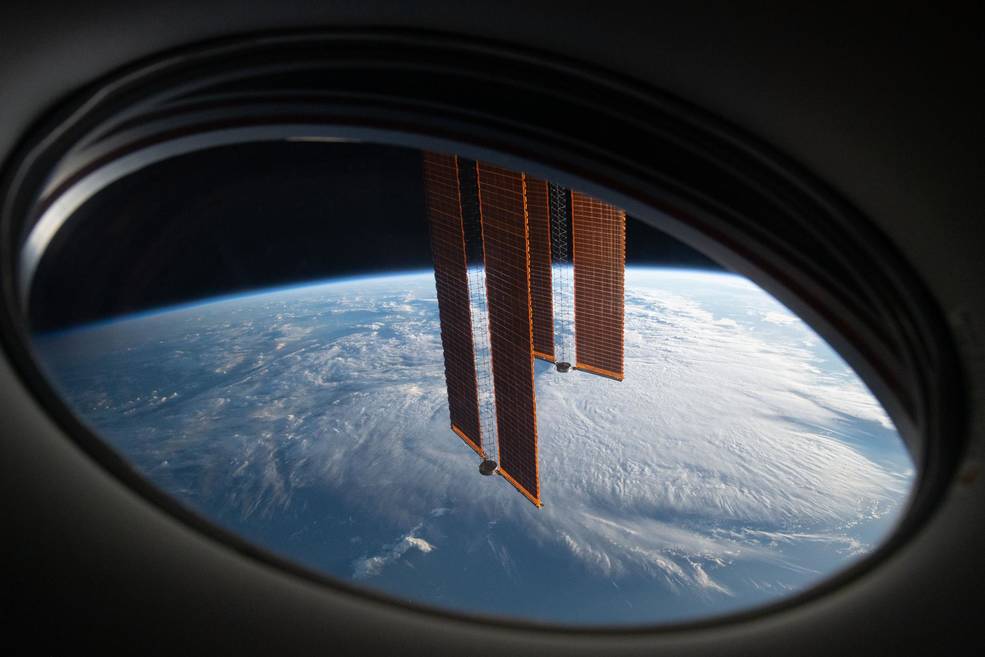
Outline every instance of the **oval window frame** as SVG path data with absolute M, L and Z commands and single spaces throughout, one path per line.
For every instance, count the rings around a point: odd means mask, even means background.
M 664 632 L 741 622 L 813 600 L 869 571 L 914 535 L 934 511 L 961 455 L 961 378 L 954 346 L 934 298 L 892 244 L 854 207 L 796 163 L 743 130 L 670 95 L 582 63 L 502 44 L 428 33 L 375 30 L 340 30 L 253 37 L 197 46 L 141 63 L 93 84 L 37 124 L 3 168 L 0 225 L 0 338 L 28 388 L 83 451 L 156 507 L 245 556 L 337 589 L 428 613 L 494 624 L 591 633 Z M 618 204 L 634 217 L 690 245 L 746 277 L 780 300 L 831 344 L 873 392 L 896 425 L 917 468 L 917 480 L 906 511 L 892 535 L 866 557 L 794 596 L 719 617 L 642 627 L 573 627 L 480 616 L 406 602 L 355 586 L 284 559 L 217 526 L 162 492 L 75 417 L 39 370 L 32 355 L 25 311 L 33 269 L 51 238 L 85 200 L 126 173 L 181 152 L 257 139 L 360 140 L 449 152 L 532 173 Z

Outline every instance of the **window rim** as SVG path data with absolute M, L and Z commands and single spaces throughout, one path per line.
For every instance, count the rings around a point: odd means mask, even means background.
M 963 447 L 955 442 L 964 421 L 958 361 L 950 333 L 934 298 L 891 243 L 856 209 L 797 163 L 744 131 L 670 95 L 582 63 L 508 45 L 435 33 L 382 30 L 336 30 L 243 37 L 191 47 L 140 63 L 93 84 L 40 121 L 2 169 L 0 339 L 25 384 L 74 443 L 110 473 L 157 508 L 246 557 L 337 590 L 425 613 L 495 625 L 589 634 L 667 633 L 752 620 L 818 599 L 876 567 L 917 532 L 931 516 L 953 474 Z M 85 199 L 103 187 L 80 191 L 80 184 L 132 156 L 139 168 L 165 155 L 183 137 L 206 149 L 224 138 L 256 137 L 258 129 L 274 139 L 367 139 L 389 144 L 446 151 L 533 173 L 625 206 L 628 213 L 708 254 L 779 299 L 825 339 L 867 384 L 896 425 L 916 464 L 917 476 L 908 506 L 894 532 L 867 556 L 795 595 L 745 610 L 697 620 L 640 626 L 575 626 L 490 617 L 401 601 L 294 563 L 213 524 L 162 492 L 74 416 L 35 364 L 23 311 L 30 285 L 22 270 L 23 246 L 44 215 L 74 193 Z M 545 123 L 537 103 L 525 114 L 489 93 L 490 86 L 551 100 L 558 124 Z M 813 238 L 841 243 L 849 254 L 839 258 L 822 252 L 799 264 L 788 256 Z M 656 142 L 692 157 L 676 172 L 645 151 Z M 441 77 L 458 82 L 457 95 L 427 92 L 428 83 Z M 826 298 L 831 282 L 858 287 L 855 298 Z M 876 330 L 852 330 L 873 323 L 873 317 L 859 318 L 859 300 L 876 306 Z M 886 297 L 873 293 L 865 275 L 876 277 Z M 834 277 L 818 280 L 827 263 L 837 265 Z M 581 124 L 564 118 L 569 114 L 598 118 Z M 607 146 L 591 134 L 606 125 Z M 358 80 L 368 66 L 380 79 Z M 644 139 L 632 144 L 630 126 Z M 817 236 L 818 224 L 830 234 Z

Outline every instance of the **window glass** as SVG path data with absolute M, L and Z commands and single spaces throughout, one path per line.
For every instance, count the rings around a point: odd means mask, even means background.
M 533 366 L 541 508 L 532 504 L 502 477 L 482 477 L 476 452 L 449 428 L 449 395 L 420 151 L 375 145 L 280 142 L 220 147 L 155 164 L 107 187 L 85 204 L 53 239 L 37 269 L 29 304 L 36 358 L 74 413 L 157 487 L 208 519 L 287 559 L 363 588 L 452 611 L 573 625 L 638 625 L 698 619 L 762 605 L 803 591 L 863 558 L 888 536 L 903 512 L 915 478 L 913 463 L 890 419 L 856 374 L 812 329 L 758 286 L 629 216 L 625 224 L 624 373 L 622 381 L 536 359 Z M 481 338 L 489 326 L 482 269 L 472 287 L 477 369 L 484 435 L 494 435 L 495 402 L 489 357 Z M 575 277 L 564 259 L 554 261 L 555 334 L 575 362 L 573 302 L 559 286 Z

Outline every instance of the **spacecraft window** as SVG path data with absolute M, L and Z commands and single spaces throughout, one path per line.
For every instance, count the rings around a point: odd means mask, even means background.
M 803 591 L 863 558 L 891 534 L 905 509 L 916 471 L 892 421 L 852 369 L 803 321 L 757 286 L 683 244 L 630 217 L 625 238 L 625 377 L 619 382 L 576 367 L 567 373 L 539 358 L 534 369 L 542 509 L 534 506 L 501 479 L 478 476 L 479 457 L 448 428 L 452 382 L 446 379 L 420 151 L 392 146 L 275 140 L 232 145 L 167 158 L 113 182 L 79 207 L 49 243 L 35 271 L 29 306 L 33 351 L 49 380 L 76 417 L 160 491 L 201 517 L 280 557 L 348 585 L 454 612 L 573 626 L 631 626 L 690 621 L 752 608 Z M 482 334 L 491 334 L 482 267 L 472 268 L 477 376 L 487 457 L 494 454 L 502 433 L 488 345 L 482 350 Z M 563 259 L 553 264 L 553 292 L 557 361 L 585 359 L 576 344 L 573 270 Z
M 947 326 L 916 274 L 864 215 L 807 170 L 752 135 L 664 92 L 542 53 L 444 36 L 342 31 L 330 34 L 282 35 L 204 46 L 108 76 L 43 119 L 2 172 L 0 332 L 21 377 L 71 441 L 155 507 L 244 556 L 358 596 L 483 622 L 597 632 L 660 631 L 743 620 L 811 601 L 879 565 L 931 516 L 957 462 L 958 375 Z

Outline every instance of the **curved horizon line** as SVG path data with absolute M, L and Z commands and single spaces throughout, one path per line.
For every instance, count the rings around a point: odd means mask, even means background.
M 83 330 L 90 330 L 128 321 L 147 318 L 219 303 L 234 301 L 292 291 L 384 279 L 421 276 L 433 273 L 433 269 L 416 269 L 410 270 L 379 271 L 371 273 L 319 279 L 310 281 L 279 284 L 197 298 L 168 305 L 125 313 L 45 331 L 32 332 L 35 338 L 48 338 Z M 671 272 L 709 275 L 715 277 L 749 279 L 731 271 L 685 267 L 664 267 L 657 265 L 628 265 L 625 270 L 657 270 L 661 272 Z

